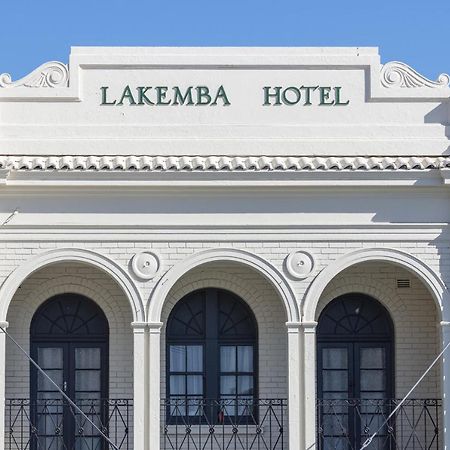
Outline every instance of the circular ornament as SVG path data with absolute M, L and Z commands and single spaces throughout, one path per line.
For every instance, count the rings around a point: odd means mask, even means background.
M 160 262 L 158 257 L 152 252 L 144 251 L 134 255 L 131 262 L 131 267 L 134 274 L 141 279 L 148 280 L 154 277 L 157 273 L 160 267 Z
M 285 262 L 287 272 L 295 279 L 303 279 L 308 277 L 311 273 L 314 267 L 314 260 L 311 254 L 304 251 L 294 251 L 289 254 L 286 259 Z

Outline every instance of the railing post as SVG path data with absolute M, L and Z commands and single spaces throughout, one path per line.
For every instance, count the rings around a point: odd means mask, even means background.
M 2 332 L 0 332 L 0 450 L 5 450 L 5 395 L 6 397 L 5 388 L 6 388 L 5 383 L 6 376 L 5 372 L 6 364 L 6 335 Z M 3 321 L 0 322 L 0 326 L 5 329 L 9 326 L 8 322 Z
M 160 420 L 160 404 L 161 400 L 160 395 L 160 381 L 161 377 L 160 368 L 160 331 L 163 324 L 159 322 L 148 323 L 149 336 L 147 353 L 148 357 L 148 400 L 149 404 L 148 409 L 148 418 L 147 422 L 148 426 L 148 450 L 159 450 L 160 446 L 161 433 Z
M 302 349 L 303 345 L 303 335 L 302 324 L 298 322 L 289 322 L 286 324 L 288 332 L 288 421 L 289 425 L 288 430 L 288 434 L 289 450 L 298 450 L 302 449 L 305 437 L 304 434 L 304 424 L 302 408 L 302 403 L 304 398 L 303 355 Z
M 442 363 L 442 381 L 441 385 L 442 393 L 443 427 L 442 425 L 443 434 L 444 450 L 450 450 L 450 347 L 443 356 Z M 450 342 L 450 322 L 445 321 L 441 322 L 442 338 L 442 349 Z
M 132 322 L 134 349 L 133 358 L 134 356 L 134 372 L 133 381 L 134 385 L 133 406 L 133 450 L 148 450 L 147 445 L 148 441 L 147 432 L 147 415 L 148 409 L 146 392 L 148 384 L 146 367 L 147 363 L 147 339 L 148 335 L 147 324 L 143 322 Z
M 305 426 L 305 439 L 304 450 L 313 450 L 317 448 L 317 433 L 316 382 L 316 330 L 317 322 L 303 322 L 303 344 L 304 366 L 304 413 L 303 411 Z

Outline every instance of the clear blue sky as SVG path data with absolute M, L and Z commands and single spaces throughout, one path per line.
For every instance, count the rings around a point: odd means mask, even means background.
M 400 59 L 434 80 L 442 72 L 450 72 L 450 0 L 433 1 L 401 0 L 333 0 L 208 0 L 61 0 L 57 1 L 21 0 L 2 0 L 0 6 L 0 73 L 9 71 L 15 79 L 24 75 L 45 61 L 56 60 L 67 62 L 71 45 L 212 46 L 379 46 L 383 62 Z

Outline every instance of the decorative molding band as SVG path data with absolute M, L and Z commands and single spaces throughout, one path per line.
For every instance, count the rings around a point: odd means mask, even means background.
M 47 88 L 64 87 L 68 87 L 69 83 L 69 71 L 68 66 L 60 62 L 52 61 L 43 64 L 24 77 L 16 81 L 12 81 L 10 74 L 6 73 L 0 74 L 0 87 L 4 88 L 19 87 L 28 87 L 35 88 L 42 87 Z
M 0 169 L 20 171 L 95 171 L 110 172 L 114 171 L 175 172 L 238 171 L 242 172 L 275 171 L 333 171 L 404 170 L 417 170 L 440 169 L 450 167 L 450 157 L 364 157 L 358 156 L 336 157 L 305 157 L 279 156 L 273 157 L 263 156 L 259 157 L 247 156 L 237 157 L 215 156 L 118 156 L 0 156 Z
M 439 76 L 437 81 L 430 80 L 422 75 L 406 64 L 401 62 L 394 61 L 383 65 L 381 69 L 381 84 L 387 88 L 395 87 L 408 88 L 414 88 L 427 87 L 431 88 L 448 87 L 450 83 L 450 75 L 443 73 Z

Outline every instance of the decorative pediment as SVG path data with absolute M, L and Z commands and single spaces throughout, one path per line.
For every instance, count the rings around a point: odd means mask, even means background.
M 15 87 L 45 88 L 68 87 L 69 81 L 69 71 L 68 66 L 60 62 L 52 61 L 43 64 L 26 76 L 16 81 L 12 81 L 10 74 L 6 73 L 0 74 L 0 87 L 6 88 Z
M 426 87 L 430 88 L 443 87 L 448 87 L 450 83 L 450 75 L 443 73 L 438 77 L 437 81 L 430 80 L 422 75 L 406 64 L 401 62 L 393 61 L 382 66 L 381 73 L 381 82 L 383 86 L 389 88 L 393 87 L 410 88 L 417 88 Z

